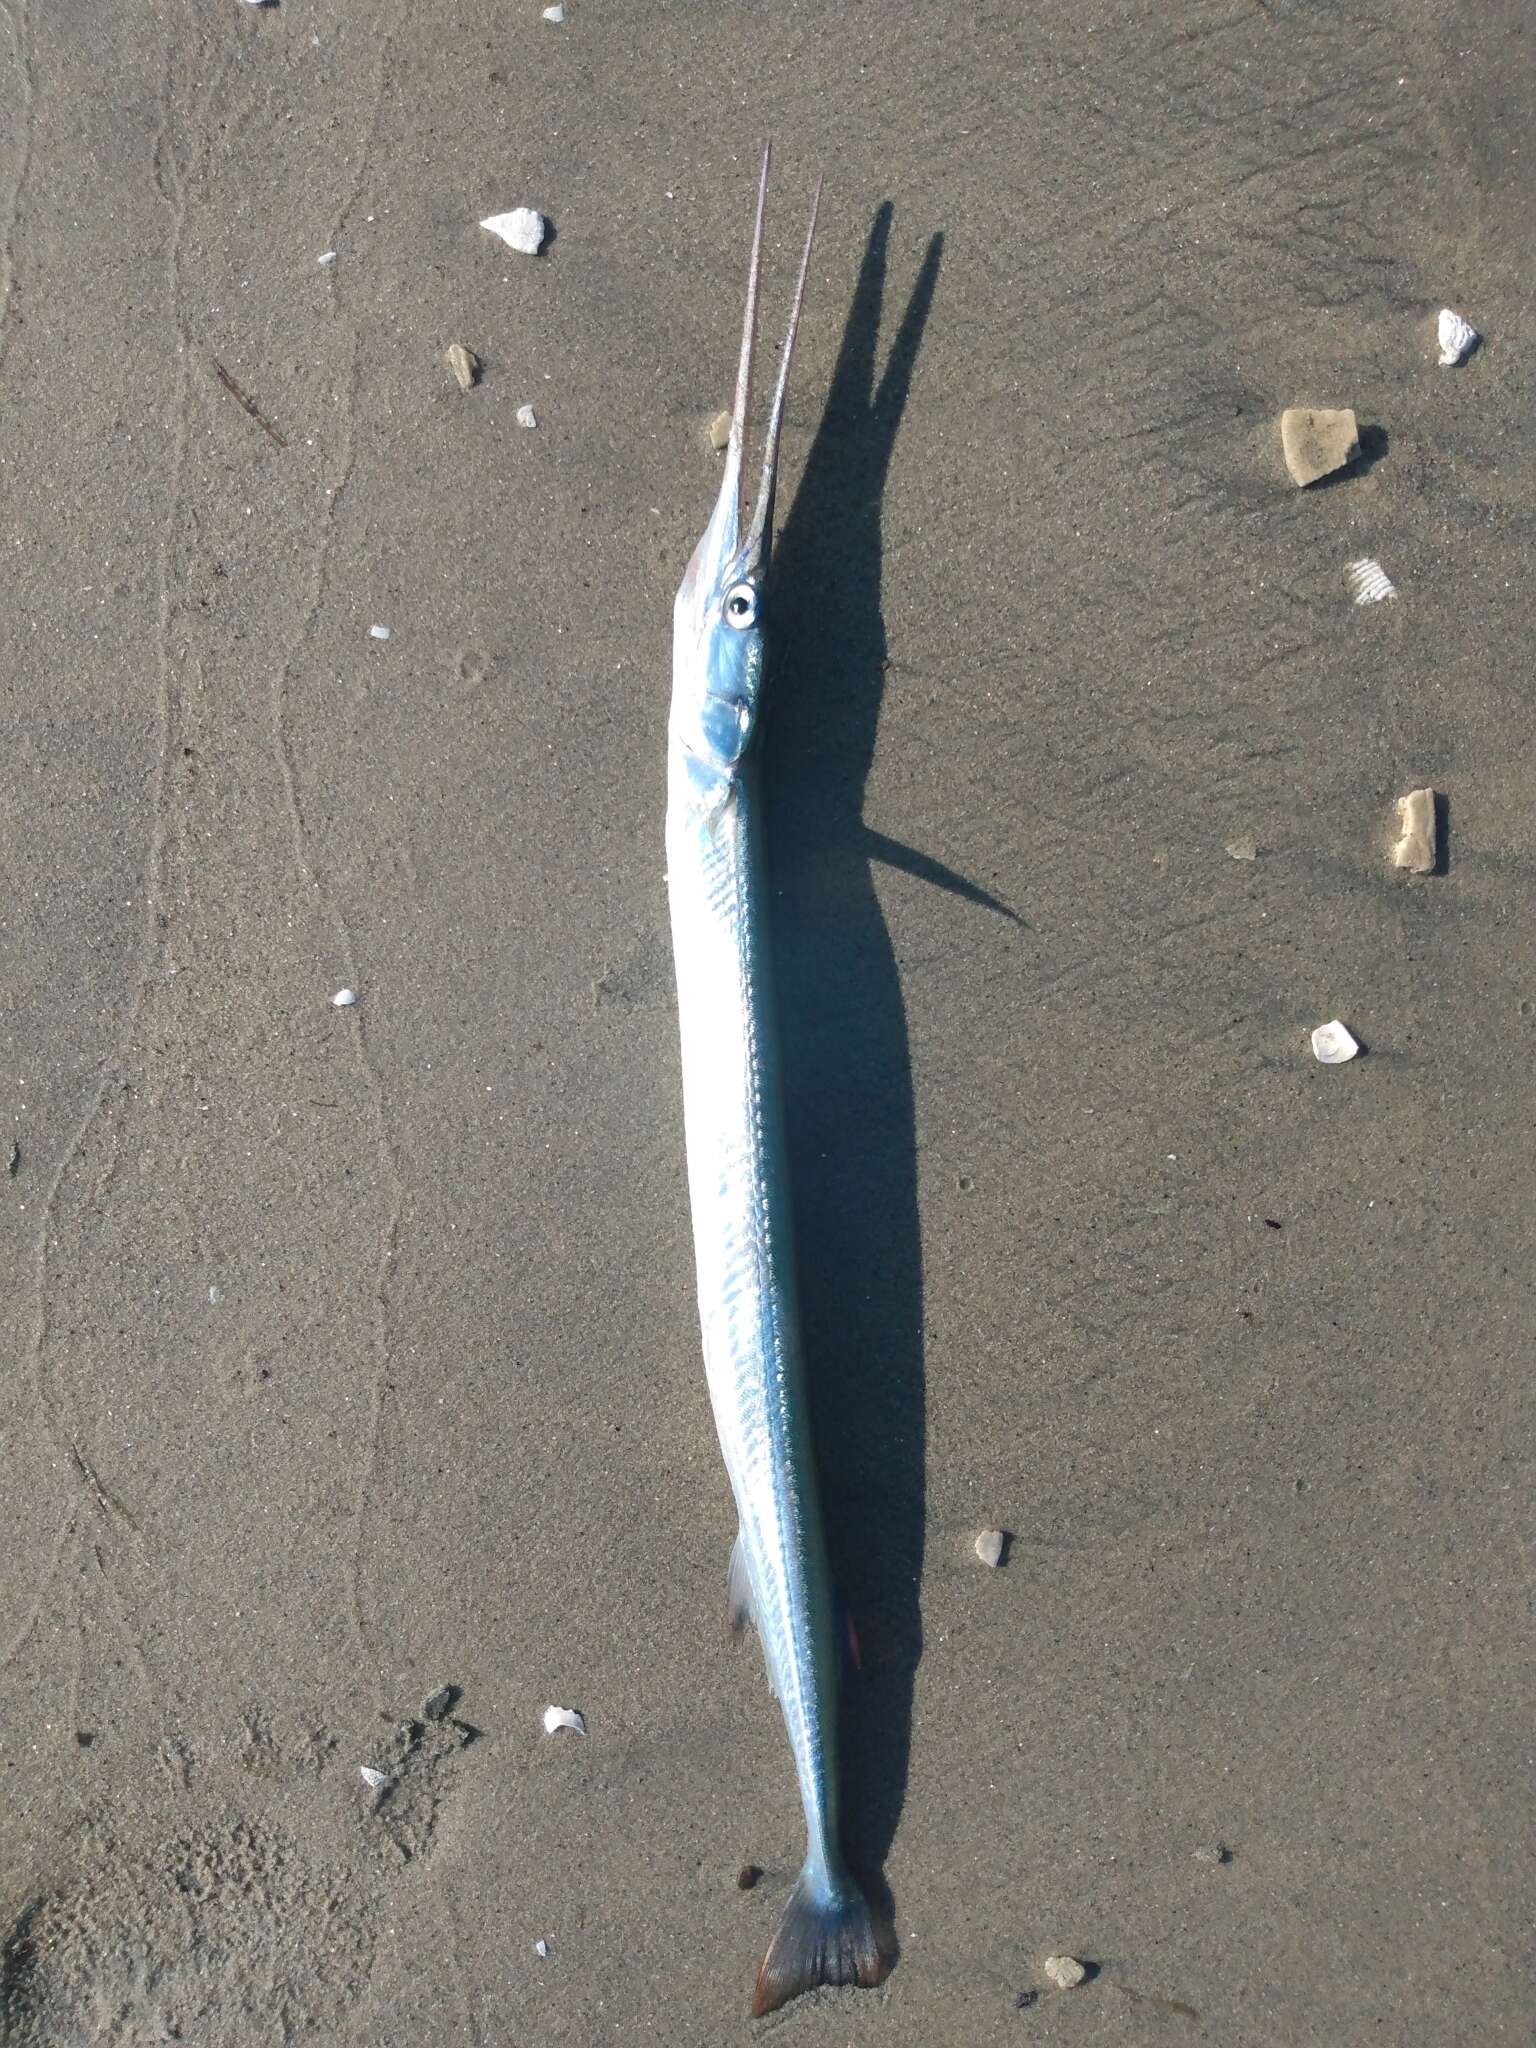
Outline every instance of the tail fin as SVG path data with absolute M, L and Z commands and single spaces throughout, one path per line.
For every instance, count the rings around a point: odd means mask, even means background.
M 877 1986 L 885 1972 L 886 1956 L 868 1900 L 845 1871 L 818 1880 L 807 1863 L 794 1886 L 758 1976 L 752 2003 L 752 2016 L 761 2017 L 815 1986 L 855 1984 L 865 1987 Z

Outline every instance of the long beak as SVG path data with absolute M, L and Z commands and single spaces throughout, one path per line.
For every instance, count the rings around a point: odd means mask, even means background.
M 766 202 L 771 156 L 771 143 L 763 153 L 749 263 L 743 330 L 731 424 L 719 494 L 711 519 L 689 566 L 688 581 L 707 575 L 710 581 L 725 581 L 729 564 L 736 575 L 761 576 L 770 545 L 778 453 L 789 367 L 801 310 L 821 190 L 818 182 L 768 424 L 758 496 L 749 521 L 744 489 L 746 444 L 749 435 Z
M 822 189 L 822 177 L 818 177 L 767 426 L 757 500 L 751 517 L 743 557 L 743 573 L 757 580 L 764 574 L 771 545 L 779 447 L 789 372 L 801 314 Z M 761 226 L 761 200 L 758 220 Z

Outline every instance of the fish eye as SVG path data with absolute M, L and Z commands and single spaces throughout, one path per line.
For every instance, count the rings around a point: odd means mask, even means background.
M 749 581 L 739 581 L 727 591 L 723 606 L 723 616 L 726 622 L 738 630 L 744 630 L 754 625 L 757 617 L 757 591 Z

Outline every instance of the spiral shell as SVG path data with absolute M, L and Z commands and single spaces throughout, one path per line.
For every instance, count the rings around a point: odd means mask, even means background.
M 1395 598 L 1397 594 L 1396 587 L 1379 563 L 1374 558 L 1361 558 L 1348 564 L 1344 572 L 1345 583 L 1355 605 L 1365 605 Z

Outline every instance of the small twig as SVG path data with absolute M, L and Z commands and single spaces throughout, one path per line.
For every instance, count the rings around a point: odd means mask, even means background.
M 73 1458 L 79 1471 L 103 1512 L 110 1516 L 112 1507 L 94 1471 L 72 1439 L 69 1447 Z
M 82 1454 L 77 1444 L 71 1438 L 70 1443 L 71 1454 L 79 1472 L 102 1512 L 110 1519 L 115 1515 L 123 1521 L 137 1535 L 141 1534 L 134 1519 L 120 1503 L 115 1501 L 107 1494 L 94 1470 Z
M 253 399 L 241 389 L 219 361 L 211 358 L 213 365 L 222 384 L 256 423 L 263 429 L 279 448 L 287 448 L 287 443 L 283 435 L 262 413 Z

